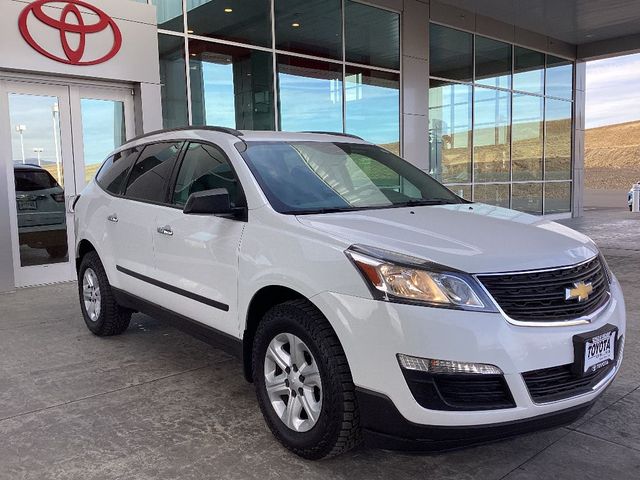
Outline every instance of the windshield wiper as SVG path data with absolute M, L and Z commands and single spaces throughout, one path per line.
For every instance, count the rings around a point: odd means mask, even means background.
M 397 203 L 392 206 L 395 207 L 399 207 L 422 206 L 427 206 L 442 205 L 455 204 L 459 203 L 449 199 L 439 198 L 434 199 L 412 199 L 405 202 Z
M 290 210 L 281 213 L 297 215 L 318 214 L 323 214 L 341 212 L 356 211 L 364 209 L 364 207 L 334 207 L 330 208 L 305 209 L 297 210 Z

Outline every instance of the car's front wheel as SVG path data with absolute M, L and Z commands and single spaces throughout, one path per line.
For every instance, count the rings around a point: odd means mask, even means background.
M 277 305 L 267 312 L 258 327 L 255 337 L 253 349 L 252 374 L 260 407 L 268 425 L 274 435 L 285 447 L 304 458 L 317 459 L 342 453 L 356 446 L 360 440 L 359 416 L 355 396 L 355 389 L 344 352 L 332 328 L 320 312 L 306 300 L 296 300 Z
M 99 336 L 108 336 L 120 334 L 128 328 L 132 311 L 117 304 L 103 266 L 98 255 L 95 251 L 91 251 L 82 258 L 78 274 L 78 283 L 80 303 L 84 320 L 90 331 Z

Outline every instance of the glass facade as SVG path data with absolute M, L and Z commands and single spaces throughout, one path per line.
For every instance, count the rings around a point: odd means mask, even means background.
M 217 125 L 243 129 L 299 131 L 335 131 L 355 134 L 400 154 L 401 99 L 400 13 L 351 0 L 148 0 L 157 6 L 164 126 L 171 127 L 186 125 Z M 574 62 L 542 52 L 438 24 L 429 25 L 429 172 L 464 198 L 539 214 L 566 213 L 571 211 Z
M 303 131 L 332 131 L 353 133 L 396 152 L 400 151 L 400 13 L 348 0 L 186 0 L 183 13 L 183 0 L 150 0 L 157 6 L 164 126 L 168 128 L 187 125 L 216 125 L 241 129 Z
M 571 212 L 572 172 L 573 85 L 574 67 L 572 62 L 558 57 L 436 24 L 430 24 L 429 132 L 430 152 L 430 172 L 453 190 L 468 199 L 540 215 Z

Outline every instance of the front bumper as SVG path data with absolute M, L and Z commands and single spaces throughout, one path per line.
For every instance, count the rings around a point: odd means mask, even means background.
M 367 392 L 389 400 L 389 405 L 385 409 L 391 417 L 390 404 L 398 415 L 398 419 L 391 423 L 405 422 L 409 425 L 428 426 L 438 431 L 445 427 L 476 427 L 480 430 L 510 423 L 537 425 L 543 418 L 566 419 L 584 412 L 612 381 L 619 368 L 619 364 L 590 391 L 570 398 L 544 403 L 534 403 L 521 373 L 574 363 L 573 335 L 594 331 L 608 323 L 618 327 L 618 338 L 624 337 L 626 324 L 624 302 L 619 284 L 614 278 L 611 288 L 611 299 L 607 307 L 587 324 L 569 326 L 535 327 L 512 325 L 501 314 L 460 311 L 391 303 L 328 292 L 314 296 L 312 300 L 330 320 L 344 348 L 356 387 L 362 392 Z M 398 353 L 419 357 L 490 364 L 501 368 L 516 407 L 502 409 L 469 411 L 446 411 L 423 408 L 412 395 L 396 358 Z M 374 419 L 364 427 L 382 434 L 389 429 L 379 415 L 374 415 L 378 420 L 378 428 Z
M 363 389 L 357 389 L 356 393 L 360 414 L 360 422 L 365 434 L 365 442 L 369 447 L 390 448 L 408 451 L 443 451 L 487 443 L 534 431 L 567 425 L 582 417 L 592 406 L 596 399 L 583 404 L 529 418 L 486 425 L 464 426 L 438 426 L 417 424 L 408 421 L 400 414 L 391 400 L 383 395 Z

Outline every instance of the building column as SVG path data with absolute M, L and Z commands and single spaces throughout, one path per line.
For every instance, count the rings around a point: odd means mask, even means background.
M 428 154 L 429 150 L 428 111 L 429 65 L 428 61 L 429 47 L 429 37 L 428 33 L 429 19 L 429 4 L 422 1 L 414 0 L 404 0 L 402 23 L 402 103 L 401 107 L 402 129 L 402 153 L 405 159 L 424 171 L 430 171 Z
M 9 140 L 2 147 L 2 156 L 0 159 L 0 225 L 4 226 L 0 230 L 0 292 L 11 291 L 15 287 L 13 258 L 11 229 L 10 224 L 10 202 L 15 202 L 15 197 L 9 198 L 9 183 L 14 181 L 13 163 L 12 159 L 10 137 L 11 128 L 8 116 L 0 118 L 0 132 L 3 140 Z M 8 111 L 8 98 L 5 92 L 3 82 L 0 82 L 0 112 L 4 112 Z
M 159 84 L 143 83 L 136 85 L 134 98 L 135 120 L 136 118 L 135 127 L 136 135 L 139 135 L 163 128 L 162 115 L 161 86 Z
M 584 207 L 584 172 L 585 138 L 586 76 L 586 62 L 582 61 L 578 61 L 575 65 L 575 93 L 573 109 L 573 116 L 572 147 L 573 182 L 572 195 L 572 217 L 579 217 L 583 215 Z

